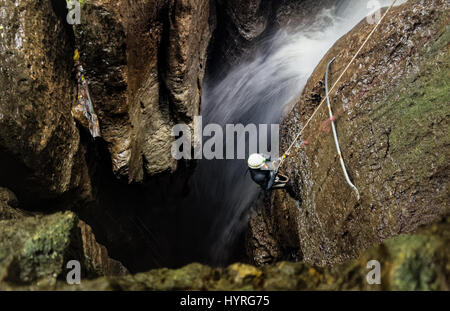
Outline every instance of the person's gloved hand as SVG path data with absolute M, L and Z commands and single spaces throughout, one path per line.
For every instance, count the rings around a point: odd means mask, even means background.
M 262 154 L 262 155 L 266 160 L 267 161 L 271 161 L 271 156 L 266 154 Z

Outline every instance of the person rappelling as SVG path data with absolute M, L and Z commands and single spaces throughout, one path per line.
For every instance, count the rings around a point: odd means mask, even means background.
M 256 153 L 250 155 L 248 159 L 248 165 L 251 177 L 253 181 L 257 184 L 265 191 L 273 190 L 278 189 L 283 189 L 287 191 L 290 196 L 297 199 L 292 187 L 291 183 L 288 177 L 278 172 L 278 168 L 281 158 L 274 161 L 272 161 L 270 156 L 263 154 Z

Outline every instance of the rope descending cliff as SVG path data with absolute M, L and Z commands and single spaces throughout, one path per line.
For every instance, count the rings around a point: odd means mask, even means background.
M 312 120 L 321 107 L 324 102 L 327 101 L 330 115 L 330 119 L 334 138 L 340 161 L 341 166 L 343 170 L 345 178 L 350 187 L 354 190 L 357 197 L 360 201 L 360 195 L 358 190 L 354 184 L 351 181 L 348 175 L 341 153 L 334 123 L 333 115 L 331 110 L 331 106 L 329 100 L 329 92 L 333 91 L 336 86 L 346 72 L 365 46 L 377 29 L 391 9 L 395 6 L 397 0 L 393 0 L 392 4 L 388 8 L 367 37 L 340 75 L 336 81 L 333 85 L 329 91 L 328 88 L 328 71 L 330 64 L 336 59 L 334 58 L 328 63 L 327 68 L 325 80 L 326 80 L 326 96 L 320 103 L 299 133 L 296 136 L 291 144 L 283 155 L 277 169 L 281 167 L 285 161 L 289 156 L 292 149 Z M 308 144 L 309 142 L 305 141 L 300 144 L 299 148 Z

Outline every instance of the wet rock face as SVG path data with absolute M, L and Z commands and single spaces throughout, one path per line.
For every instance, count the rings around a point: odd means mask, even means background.
M 171 157 L 171 147 L 174 139 L 171 135 L 172 127 L 178 123 L 186 123 L 192 127 L 193 117 L 200 113 L 201 91 L 205 69 L 206 53 L 210 38 L 214 29 L 214 18 L 211 14 L 210 1 L 186 1 L 171 1 L 162 7 L 156 16 L 160 19 L 155 28 L 150 26 L 150 32 L 156 31 L 153 41 L 154 48 L 147 74 L 138 88 L 132 104 L 130 113 L 135 133 L 132 143 L 132 153 L 131 157 L 132 169 L 130 173 L 130 178 L 138 181 L 143 179 L 143 174 L 153 175 L 167 171 L 172 172 L 177 169 L 177 162 Z M 139 171 L 139 167 L 145 167 L 144 171 Z
M 217 0 L 217 29 L 212 39 L 212 43 L 209 50 L 208 70 L 210 74 L 208 77 L 212 80 L 218 79 L 233 66 L 237 65 L 254 56 L 258 49 L 266 44 L 266 39 L 270 37 L 275 32 L 281 28 L 294 29 L 301 23 L 306 24 L 316 16 L 318 12 L 324 8 L 332 7 L 336 2 L 332 0 L 282 0 L 278 1 L 266 0 L 235 0 L 229 1 Z
M 126 38 L 125 29 L 121 22 L 120 17 L 115 14 L 116 7 L 108 6 L 109 1 L 90 1 L 89 4 L 84 5 L 81 11 L 81 24 L 74 27 L 75 47 L 79 49 L 89 86 L 90 94 L 101 125 L 101 135 L 108 143 L 108 149 L 111 155 L 113 170 L 119 175 L 126 175 L 128 166 L 131 135 L 131 123 L 129 119 L 126 91 L 128 86 L 127 79 Z M 82 114 L 77 120 L 87 130 L 87 123 L 85 118 Z M 70 76 L 74 77 L 75 73 Z
M 338 6 L 342 4 L 342 1 L 328 0 L 306 0 L 302 1 L 290 0 L 280 0 L 274 11 L 274 23 L 279 26 L 290 27 L 296 27 L 300 24 L 307 24 L 313 20 L 321 10 L 332 7 L 333 5 Z
M 308 140 L 308 146 L 293 151 L 283 170 L 290 176 L 302 201 L 300 205 L 282 192 L 274 193 L 270 209 L 285 210 L 274 222 L 281 225 L 284 216 L 295 215 L 295 228 L 301 250 L 306 262 L 322 265 L 338 263 L 356 257 L 365 249 L 389 237 L 416 230 L 420 225 L 431 223 L 449 212 L 448 190 L 449 122 L 448 88 L 443 81 L 448 78 L 450 62 L 447 49 L 449 30 L 443 26 L 449 12 L 448 2 L 432 0 L 412 2 L 393 9 L 331 94 L 337 129 L 343 155 L 350 177 L 361 193 L 360 202 L 345 181 L 327 121 L 328 115 L 325 105 L 312 121 L 301 140 Z M 324 96 L 323 79 L 327 62 L 336 55 L 336 60 L 331 67 L 330 80 L 332 85 L 373 27 L 363 21 L 335 44 L 315 70 L 304 90 L 300 100 L 282 123 L 282 151 L 290 145 L 300 125 L 305 123 Z M 274 242 L 279 250 L 285 243 Z
M 147 239 L 133 221 L 145 219 L 145 225 L 151 227 L 154 222 L 167 234 L 161 238 L 164 250 L 171 256 L 172 250 L 165 238 L 172 240 L 176 215 L 173 207 L 185 192 L 185 183 L 190 173 L 186 163 L 179 164 L 171 157 L 172 125 L 182 122 L 190 125 L 193 116 L 199 114 L 206 53 L 215 24 L 214 5 L 209 1 L 113 1 L 105 0 L 89 1 L 82 7 L 80 24 L 73 27 L 67 24 L 65 2 L 56 0 L 46 3 L 2 2 L 0 30 L 1 37 L 0 162 L 0 184 L 14 191 L 23 208 L 46 211 L 73 209 L 95 229 L 97 235 L 116 258 L 134 260 L 144 247 L 149 250 Z M 74 120 L 70 111 L 75 100 L 76 83 L 73 70 L 73 53 L 75 48 L 79 48 L 94 105 L 100 121 L 102 138 L 93 142 L 82 119 Z M 139 270 L 148 269 L 154 256 L 147 253 L 140 258 Z M 125 183 L 144 181 L 144 185 L 129 185 Z M 137 264 L 129 264 L 136 269 Z
M 192 122 L 192 118 L 200 113 L 200 104 L 201 88 L 205 71 L 206 52 L 215 24 L 214 15 L 209 1 L 199 0 L 185 0 L 181 1 L 172 1 L 171 5 L 169 37 L 166 57 L 167 65 L 167 69 L 164 75 L 164 81 L 169 93 L 169 99 L 174 104 L 175 119 L 181 121 L 186 118 Z
M 299 241 L 296 228 L 296 211 L 288 208 L 289 206 L 278 197 L 262 194 L 257 200 L 250 217 L 249 225 L 249 229 L 247 233 L 247 246 L 246 253 L 252 264 L 259 266 L 274 263 L 281 260 L 292 261 L 298 261 L 302 259 L 302 255 L 299 246 Z
M 151 176 L 176 169 L 177 163 L 171 156 L 171 146 L 174 139 L 171 135 L 172 126 L 180 122 L 191 124 L 193 117 L 199 114 L 201 90 L 205 70 L 206 50 L 214 28 L 214 19 L 211 13 L 210 2 L 205 0 L 179 0 L 177 1 L 118 1 L 92 1 L 84 6 L 82 12 L 82 24 L 75 28 L 76 42 L 80 49 L 91 84 L 91 93 L 99 115 L 103 136 L 107 142 L 115 174 L 119 177 L 134 181 L 143 181 L 145 175 Z
M 15 1 L 1 1 L 0 28 L 1 41 L 0 47 L 0 179 L 2 184 L 13 188 L 19 194 L 26 194 L 31 197 L 34 193 L 44 198 L 53 198 L 79 186 L 84 173 L 83 162 L 79 157 L 79 134 L 69 110 L 73 99 L 73 82 L 70 78 L 72 62 L 68 55 L 72 55 L 71 44 L 66 23 L 57 13 L 61 8 L 53 1 Z
M 202 87 L 209 44 L 217 45 L 217 50 L 222 49 L 221 41 L 230 48 L 239 48 L 241 40 L 255 42 L 268 27 L 275 4 L 270 1 L 243 1 L 219 2 L 219 9 L 228 21 L 217 25 L 216 1 L 199 0 L 145 1 L 125 1 L 95 0 L 84 3 L 81 12 L 81 23 L 74 28 L 66 23 L 67 10 L 63 1 L 28 4 L 21 2 L 16 5 L 5 1 L 2 7 L 2 34 L 1 79 L 0 125 L 2 129 L 0 140 L 0 162 L 5 165 L 0 174 L 18 195 L 35 193 L 41 198 L 54 198 L 73 190 L 82 191 L 85 198 L 92 198 L 89 172 L 85 160 L 85 148 L 80 145 L 80 135 L 69 108 L 74 104 L 76 83 L 74 77 L 72 56 L 74 48 L 79 48 L 96 111 L 99 117 L 102 135 L 107 144 L 109 159 L 100 160 L 111 162 L 116 177 L 128 181 L 144 181 L 147 177 L 177 170 L 178 164 L 171 156 L 171 146 L 174 139 L 171 135 L 173 125 L 182 122 L 192 125 L 192 118 L 200 112 Z M 237 32 L 240 39 L 236 41 L 221 38 L 221 34 Z M 222 28 L 216 35 L 216 41 L 210 42 L 216 25 Z M 77 119 L 78 128 L 86 128 L 86 121 Z
M 145 221 L 147 226 L 157 223 L 172 240 L 173 231 L 170 225 L 176 222 L 172 206 L 184 190 L 185 182 L 190 173 L 184 164 L 178 175 L 170 176 L 179 166 L 171 156 L 172 126 L 180 122 L 191 124 L 193 116 L 199 114 L 207 47 L 214 28 L 214 10 L 209 1 L 119 1 L 99 0 L 86 2 L 81 11 L 81 23 L 74 28 L 67 24 L 65 1 L 38 1 L 32 4 L 19 1 L 17 6 L 11 1 L 1 2 L 0 31 L 1 39 L 0 74 L 0 185 L 12 189 L 20 200 L 21 208 L 45 211 L 72 209 L 94 228 L 98 238 L 116 258 L 132 261 L 142 253 L 142 248 L 150 249 L 141 228 L 135 225 L 136 218 Z M 75 101 L 76 79 L 73 70 L 73 55 L 75 47 L 79 49 L 96 112 L 99 116 L 102 138 L 94 142 L 87 129 L 84 117 L 74 120 L 70 111 Z M 148 269 L 154 255 L 151 249 L 139 258 L 140 270 Z M 2 201 L 1 215 L 15 218 L 14 209 Z M 92 246 L 92 251 L 102 266 L 105 249 Z M 144 181 L 144 186 L 126 184 Z M 172 251 L 170 246 L 164 246 L 168 253 Z M 172 244 L 161 238 L 163 245 Z M 169 193 L 162 192 L 161 188 L 170 189 Z M 129 264 L 135 269 L 138 264 Z
M 270 1 L 256 0 L 252 1 L 238 0 L 233 0 L 231 1 L 226 1 L 223 3 L 230 18 L 237 29 L 241 37 L 249 41 L 253 40 L 260 35 L 267 27 L 271 5 Z
M 251 57 L 252 51 L 259 40 L 271 24 L 271 18 L 275 1 L 257 0 L 246 1 L 244 0 L 237 0 L 229 1 L 219 0 L 214 2 L 216 3 L 217 28 L 212 38 L 209 50 L 208 69 L 210 75 L 208 76 L 211 80 L 218 79 L 233 66 L 238 64 L 244 57 Z

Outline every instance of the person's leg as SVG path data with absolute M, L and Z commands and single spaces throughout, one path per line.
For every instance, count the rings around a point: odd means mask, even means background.
M 271 189 L 284 189 L 286 187 L 286 183 L 279 182 L 275 182 Z
M 297 201 L 301 201 L 301 199 L 300 194 L 296 194 L 298 193 L 296 192 L 291 181 L 288 181 L 285 186 L 284 188 L 285 190 L 289 195 L 290 196 Z
M 288 181 L 284 180 L 286 179 L 281 179 L 277 177 L 274 182 L 274 185 L 271 187 L 274 189 L 281 189 L 285 188 L 288 182 Z
M 277 177 L 274 171 L 263 171 L 265 172 L 269 172 L 266 181 L 266 183 L 263 187 L 262 185 L 263 190 L 267 191 L 272 189 L 275 184 L 276 180 L 276 176 Z

